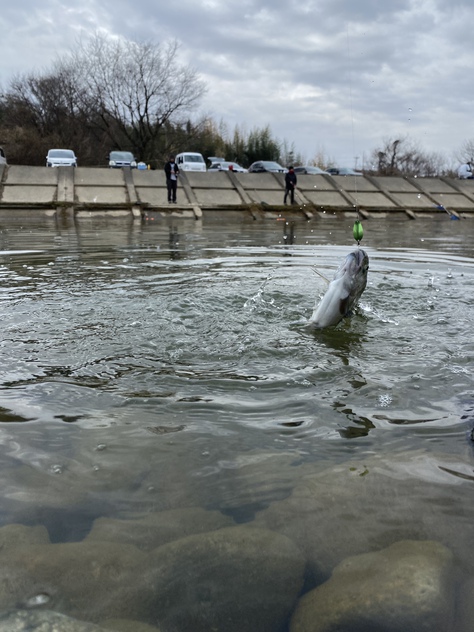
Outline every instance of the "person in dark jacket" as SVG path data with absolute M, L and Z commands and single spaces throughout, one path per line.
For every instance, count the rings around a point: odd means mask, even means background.
M 166 179 L 168 195 L 168 202 L 172 202 L 176 203 L 177 182 L 177 178 L 179 174 L 179 169 L 175 162 L 175 158 L 174 155 L 170 155 L 169 160 L 165 165 L 164 170 L 166 175 Z
M 297 182 L 297 177 L 294 171 L 293 166 L 290 166 L 287 173 L 285 175 L 285 188 L 284 203 L 286 206 L 288 194 L 290 196 L 291 204 L 294 204 L 294 193 Z

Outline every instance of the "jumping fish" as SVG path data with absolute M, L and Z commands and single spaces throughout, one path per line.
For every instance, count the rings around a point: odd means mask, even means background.
M 321 301 L 317 304 L 309 321 L 310 326 L 316 328 L 323 328 L 336 325 L 345 317 L 349 315 L 351 311 L 355 306 L 366 287 L 369 264 L 369 259 L 366 253 L 360 248 L 348 254 L 330 282 L 328 289 Z

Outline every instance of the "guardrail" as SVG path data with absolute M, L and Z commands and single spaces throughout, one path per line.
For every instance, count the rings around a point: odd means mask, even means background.
M 131 213 L 137 217 L 154 212 L 191 215 L 199 219 L 204 211 L 223 210 L 245 210 L 255 217 L 272 213 L 290 212 L 301 213 L 307 218 L 332 212 L 353 213 L 357 209 L 363 217 L 401 212 L 413 220 L 419 215 L 447 213 L 454 217 L 474 217 L 474 180 L 457 180 L 445 178 L 425 178 L 358 176 L 299 175 L 294 207 L 283 206 L 284 188 L 284 175 L 268 173 L 258 174 L 243 174 L 223 171 L 210 173 L 180 172 L 177 204 L 168 204 L 165 175 L 163 171 L 76 167 L 63 167 L 55 168 L 0 165 L 0 209 L 46 209 L 50 211 L 68 210 L 75 213 L 99 211 L 122 211 Z

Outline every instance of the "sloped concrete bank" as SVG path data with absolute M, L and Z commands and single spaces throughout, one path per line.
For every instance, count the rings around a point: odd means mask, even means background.
M 50 211 L 65 210 L 76 213 L 99 211 L 130 213 L 138 218 L 149 213 L 157 212 L 201 217 L 203 211 L 218 211 L 234 210 L 245 211 L 256 217 L 289 209 L 283 205 L 284 179 L 283 174 L 238 174 L 229 172 L 205 173 L 182 172 L 179 179 L 177 204 L 168 204 L 165 175 L 162 171 L 113 170 L 101 168 L 55 168 L 1 165 L 0 170 L 0 209 L 41 209 Z M 408 218 L 447 213 L 454 217 L 474 217 L 474 180 L 457 180 L 444 178 L 358 177 L 315 175 L 299 175 L 293 212 L 303 214 L 307 219 L 329 212 L 353 212 L 357 208 L 363 217 L 373 216 L 384 217 L 389 214 L 402 213 Z

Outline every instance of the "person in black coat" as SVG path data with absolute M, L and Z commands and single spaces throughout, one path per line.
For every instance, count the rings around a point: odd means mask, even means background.
M 288 194 L 290 196 L 291 204 L 294 204 L 294 193 L 297 182 L 297 177 L 294 171 L 293 166 L 290 166 L 287 173 L 285 175 L 285 188 L 284 203 L 286 206 Z
M 177 182 L 177 178 L 179 174 L 179 169 L 175 162 L 175 158 L 174 155 L 170 155 L 169 160 L 165 165 L 164 170 L 166 175 L 166 179 L 168 194 L 168 202 L 172 202 L 176 203 Z

